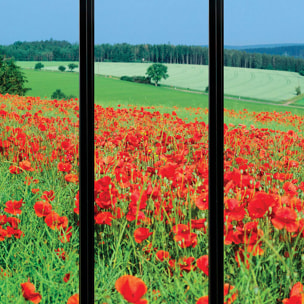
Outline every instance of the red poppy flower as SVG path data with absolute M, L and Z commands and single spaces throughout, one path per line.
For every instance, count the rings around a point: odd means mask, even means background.
M 45 222 L 52 230 L 59 229 L 62 227 L 63 229 L 67 228 L 68 222 L 68 220 L 66 216 L 60 217 L 56 212 L 52 211 L 46 216 L 45 221 Z
M 64 140 L 61 144 L 61 147 L 65 150 L 67 150 L 71 148 L 71 140 L 69 139 Z
M 73 166 L 69 163 L 65 163 L 59 162 L 57 166 L 58 170 L 58 171 L 65 172 L 69 173 L 71 171 L 72 167 Z
M 20 174 L 21 170 L 19 169 L 20 168 L 12 165 L 9 167 L 9 172 L 12 174 Z
M 100 212 L 95 216 L 95 220 L 96 224 L 100 224 L 98 225 L 105 224 L 111 226 L 111 223 L 113 216 L 110 212 Z
M 167 260 L 171 258 L 171 257 L 168 251 L 160 250 L 158 251 L 157 251 L 156 255 L 157 259 L 163 262 L 166 259 Z
M 284 186 L 283 184 L 283 189 L 284 189 L 286 194 L 290 196 L 294 196 L 298 194 L 297 191 L 298 187 L 297 189 L 297 186 L 290 182 L 285 182 Z
M 68 299 L 67 304 L 79 304 L 79 294 L 75 294 L 73 295 Z
M 290 293 L 290 297 L 301 294 L 302 293 L 304 293 L 303 286 L 301 282 L 297 282 L 292 288 Z
M 13 228 L 18 228 L 18 224 L 20 223 L 20 219 L 13 217 L 7 217 L 6 220 L 11 226 Z
M 42 300 L 42 296 L 38 293 L 40 292 L 35 292 L 35 287 L 31 282 L 30 284 L 30 279 L 28 279 L 28 282 L 20 284 L 22 288 L 22 292 L 25 299 L 32 302 L 33 303 L 38 304 Z
M 195 258 L 193 257 L 183 257 L 179 262 L 178 264 L 181 270 L 184 271 L 188 272 L 194 269 L 195 267 L 195 266 L 191 264 L 194 262 Z
M 104 176 L 104 177 L 96 181 L 95 182 L 94 190 L 98 193 L 102 191 L 110 189 L 109 188 L 110 183 L 111 185 L 111 178 L 108 176 Z
M 136 243 L 140 243 L 146 239 L 151 235 L 153 234 L 153 232 L 149 232 L 149 229 L 147 228 L 138 228 L 134 231 L 134 235 L 135 241 Z
M 289 299 L 287 298 L 282 300 L 282 303 L 285 304 L 300 304 L 304 303 L 304 294 L 299 294 L 301 295 L 296 295 L 289 298 Z
M 225 220 L 228 215 L 228 221 L 230 222 L 234 220 L 239 221 L 243 220 L 244 216 L 245 216 L 246 212 L 243 206 L 240 206 L 240 202 L 238 200 L 234 199 L 229 199 L 225 202 L 225 206 L 226 204 L 228 210 L 225 210 L 224 213 Z
M 205 225 L 206 219 L 204 218 L 200 219 L 197 220 L 191 219 L 191 226 L 193 229 L 197 229 L 205 228 Z M 206 233 L 206 230 L 204 229 L 204 233 Z
M 172 229 L 175 234 L 184 234 L 186 235 L 190 233 L 190 229 L 188 225 L 182 224 L 178 224 L 174 226 L 173 225 Z
M 190 232 L 190 230 L 188 226 L 184 224 L 178 224 L 174 226 L 173 227 L 172 229 L 175 234 L 174 239 L 176 241 L 181 248 L 186 248 L 192 246 L 194 249 L 197 244 L 197 237 L 196 233 Z
M 195 201 L 195 205 L 196 205 L 198 209 L 203 210 L 207 210 L 209 206 L 208 203 L 209 205 L 208 193 L 204 193 L 200 195 Z
M 131 275 L 125 275 L 121 277 L 116 281 L 115 286 L 116 290 L 124 297 L 124 299 L 131 303 L 137 303 L 143 296 L 147 291 L 147 287 L 146 285 L 141 279 Z
M 78 191 L 75 198 L 75 202 L 76 208 L 73 209 L 75 213 L 79 215 L 79 191 Z
M 0 225 L 2 225 L 6 224 L 7 220 L 7 216 L 5 215 L 0 215 Z
M 79 182 L 78 175 L 74 174 L 69 174 L 65 175 L 65 180 L 68 182 L 77 183 Z
M 274 197 L 271 195 L 264 192 L 257 192 L 254 196 L 250 201 L 248 205 L 248 209 L 250 217 L 254 219 L 257 218 L 262 218 L 264 215 L 269 209 L 269 207 L 276 207 L 277 203 Z
M 297 213 L 292 209 L 288 207 L 282 207 L 277 210 L 274 217 L 271 221 L 274 227 L 280 230 L 284 228 L 289 232 L 295 232 L 298 230 L 299 222 L 295 221 L 297 220 Z
M 198 299 L 199 300 L 195 303 L 198 304 L 208 304 L 209 303 L 208 299 L 208 295 L 206 296 L 204 296 Z
M 290 294 L 290 298 L 288 299 L 283 299 L 282 303 L 285 304 L 300 304 L 304 303 L 304 295 L 303 286 L 301 282 L 297 282 L 292 288 Z
M 55 195 L 53 190 L 49 190 L 51 191 L 44 191 L 41 198 L 47 201 L 53 201 L 55 199 Z
M 20 209 L 25 202 L 24 203 L 22 198 L 20 201 L 11 200 L 7 202 L 6 203 L 6 208 L 3 210 L 6 212 L 15 215 L 20 214 L 23 212 Z
M 15 229 L 9 226 L 7 228 L 7 237 L 11 237 L 13 235 L 16 237 L 14 238 L 20 239 L 21 236 L 24 236 L 24 233 L 19 229 Z
M 163 178 L 165 177 L 170 180 L 174 180 L 174 179 L 176 176 L 176 170 L 178 166 L 176 163 L 168 162 L 167 164 L 159 169 L 159 175 L 163 177 Z
M 31 167 L 31 163 L 27 160 L 25 160 L 20 162 L 19 163 L 19 167 L 26 171 L 33 171 L 35 170 Z
M 204 255 L 197 259 L 196 263 L 199 269 L 200 268 L 208 277 L 209 275 L 209 269 L 208 265 L 209 267 L 208 255 Z
M 63 279 L 64 282 L 68 282 L 70 278 L 70 273 L 69 273 L 65 274 L 65 275 Z
M 226 296 L 232 292 L 233 292 L 233 293 L 225 304 L 230 304 L 235 301 L 237 297 L 237 293 L 234 286 L 231 285 L 227 283 L 225 283 L 224 286 L 224 296 Z
M 99 197 L 98 197 L 95 199 L 96 203 L 100 208 L 105 209 L 110 209 L 112 206 L 112 200 L 110 191 L 107 190 L 100 193 L 99 192 Z M 113 205 L 115 205 L 115 200 L 113 200 Z
M 52 210 L 52 205 L 50 203 L 43 201 L 37 201 L 34 206 L 35 212 L 38 217 L 43 217 L 48 215 Z

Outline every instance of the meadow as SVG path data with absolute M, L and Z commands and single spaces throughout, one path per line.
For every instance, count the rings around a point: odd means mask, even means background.
M 146 100 L 135 105 L 119 104 L 109 99 L 107 105 L 96 104 L 95 109 L 95 260 L 95 304 L 154 303 L 208 304 L 208 126 L 205 119 L 209 110 L 204 107 L 195 107 L 183 97 L 180 104 L 163 100 L 161 105 L 144 106 Z M 38 97 L 0 96 L 0 302 L 9 304 L 42 303 L 54 303 L 78 304 L 79 249 L 78 150 L 79 100 L 62 101 L 46 99 Z M 300 303 L 303 296 L 304 270 L 303 264 L 304 228 L 304 153 L 304 113 L 276 110 L 269 111 L 253 111 L 243 108 L 225 110 L 225 157 L 224 170 L 225 224 L 223 233 L 225 242 L 225 303 L 281 303 L 285 304 Z M 103 92 L 125 82 L 100 77 L 104 84 Z M 159 89 L 158 98 L 165 92 L 182 96 L 204 96 L 158 88 L 151 86 L 151 90 Z M 126 83 L 125 93 L 137 90 L 138 86 L 150 88 L 149 86 Z M 37 75 L 57 75 L 57 72 L 44 72 L 28 71 Z M 74 84 L 77 77 L 77 73 L 66 73 Z
M 267 70 L 224 67 L 224 91 L 225 95 L 230 95 L 238 97 L 245 97 L 253 99 L 273 101 L 278 102 L 288 100 L 296 97 L 295 88 L 299 86 L 304 89 L 304 78 L 297 73 L 292 72 Z M 168 68 L 169 78 L 165 80 L 161 80 L 160 84 L 166 85 L 174 87 L 201 91 L 205 91 L 206 86 L 208 86 L 208 66 L 197 65 L 165 64 Z M 95 74 L 108 75 L 119 77 L 126 75 L 130 76 L 137 75 L 145 75 L 147 69 L 151 63 L 120 63 L 103 62 L 99 63 L 95 63 Z M 64 65 L 67 67 L 68 62 L 43 62 L 46 70 L 58 70 L 58 65 Z M 17 64 L 24 68 L 34 68 L 36 62 L 17 62 Z
M 208 95 L 181 91 L 164 86 L 158 87 L 121 81 L 113 77 L 95 76 L 95 83 L 95 300 L 95 304 L 174 304 L 208 304 Z M 51 100 L 50 96 L 58 88 L 66 94 L 78 96 L 79 74 L 75 72 L 39 71 L 24 68 L 31 89 L 26 97 L 0 95 L 0 303 L 15 304 L 35 303 L 58 304 L 78 304 L 79 268 L 79 183 L 78 177 L 79 152 L 79 100 Z M 238 100 L 225 98 L 225 143 L 224 184 L 225 300 L 226 304 L 276 303 L 289 304 L 300 303 L 304 297 L 304 249 L 304 109 L 279 105 L 269 101 Z
M 191 120 L 195 117 L 184 110 L 188 108 L 208 108 L 208 95 L 176 90 L 166 87 L 155 87 L 153 86 L 127 82 L 112 78 L 100 76 L 95 76 L 95 103 L 107 107 L 112 107 L 117 108 L 118 105 L 125 106 L 132 105 L 140 107 L 143 106 L 156 106 L 161 113 L 172 112 L 172 107 L 178 107 L 177 113 L 181 117 L 186 117 Z M 27 96 L 35 96 L 43 98 L 50 98 L 52 94 L 56 89 L 60 89 L 67 95 L 74 95 L 79 98 L 79 73 L 66 73 L 46 71 L 39 71 L 24 69 L 23 71 L 29 81 L 26 86 L 33 88 L 27 92 Z M 243 100 L 224 98 L 225 109 L 238 111 L 246 108 L 248 111 L 271 112 L 275 109 L 278 112 L 284 112 L 289 111 L 294 114 L 301 115 L 304 108 L 299 103 L 298 107 L 288 107 L 268 101 L 251 102 L 253 100 Z M 209 118 L 202 114 L 205 120 Z

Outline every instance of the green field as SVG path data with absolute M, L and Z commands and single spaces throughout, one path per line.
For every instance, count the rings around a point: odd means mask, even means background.
M 300 86 L 304 91 L 304 78 L 298 74 L 293 72 L 251 69 L 224 67 L 224 91 L 225 95 L 229 95 L 258 99 L 273 101 L 277 102 L 287 100 L 295 97 L 295 87 Z M 169 78 L 160 82 L 162 84 L 174 87 L 187 88 L 194 90 L 204 91 L 208 83 L 208 66 L 194 65 L 166 64 L 168 70 Z M 151 63 L 113 63 L 103 62 L 101 63 L 95 63 L 95 73 L 102 75 L 110 75 L 119 77 L 125 75 L 131 76 L 136 75 L 145 75 L 146 70 Z M 43 62 L 45 69 L 54 70 L 58 70 L 58 65 L 64 65 L 67 67 L 68 62 Z M 17 64 L 25 68 L 34 68 L 36 62 L 18 62 Z M 76 73 L 79 70 L 75 69 Z
M 208 108 L 208 95 L 204 94 L 191 93 L 176 90 L 165 87 L 158 87 L 147 85 L 134 83 L 98 76 L 95 79 L 95 102 L 105 107 L 117 107 L 120 103 L 122 106 L 135 105 L 144 107 L 151 106 L 157 107 L 160 112 L 171 112 L 173 107 L 175 106 L 180 109 L 175 111 L 183 117 L 182 111 L 186 108 Z M 51 98 L 52 93 L 57 89 L 61 89 L 66 95 L 74 95 L 79 97 L 79 73 L 66 73 L 46 71 L 39 71 L 24 69 L 24 73 L 29 81 L 26 85 L 33 89 L 27 92 L 27 96 L 37 96 Z M 274 110 L 278 112 L 284 112 L 289 111 L 294 114 L 300 115 L 304 115 L 304 108 L 298 108 L 274 105 L 270 103 L 256 103 L 251 101 L 237 100 L 227 98 L 224 105 L 226 109 L 232 109 L 236 111 L 246 109 L 250 111 L 260 112 L 263 111 L 273 112 Z

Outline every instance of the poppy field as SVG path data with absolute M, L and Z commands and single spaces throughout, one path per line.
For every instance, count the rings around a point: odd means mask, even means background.
M 176 114 L 177 109 L 173 108 L 167 113 L 161 113 L 157 108 L 128 106 L 106 107 L 95 105 L 95 303 L 118 304 L 128 303 L 141 304 L 179 303 L 208 304 L 208 205 L 212 203 L 208 201 L 208 124 L 200 117 L 206 117 L 208 109 L 192 108 L 183 109 L 185 117 L 192 117 L 191 121 Z M 79 302 L 79 182 L 78 177 L 79 155 L 79 107 L 78 100 L 60 101 L 0 94 L 0 303 L 55 303 L 74 304 Z M 296 115 L 289 112 L 249 112 L 245 110 L 225 110 L 224 190 L 224 214 L 225 222 L 223 234 L 225 247 L 224 276 L 225 303 L 276 303 L 291 304 L 304 303 L 304 168 L 304 115 Z

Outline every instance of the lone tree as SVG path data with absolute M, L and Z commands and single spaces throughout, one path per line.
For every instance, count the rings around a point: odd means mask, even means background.
M 148 67 L 146 74 L 146 75 L 154 81 L 155 85 L 156 87 L 158 83 L 163 77 L 163 79 L 167 79 L 169 76 L 167 73 L 167 67 L 164 65 L 160 63 L 156 63 Z
M 68 67 L 72 72 L 73 70 L 74 69 L 78 67 L 78 65 L 77 64 L 71 63 L 68 65 Z
M 40 62 L 38 63 L 36 63 L 35 68 L 35 70 L 40 70 L 45 66 Z
M 32 89 L 24 87 L 26 81 L 27 83 L 28 81 L 25 77 L 21 71 L 20 67 L 16 65 L 13 59 L 5 60 L 1 55 L 0 58 L 0 93 L 3 94 L 16 94 L 22 96 L 24 96 L 27 91 Z
M 58 67 L 58 69 L 62 72 L 64 72 L 66 69 L 66 67 L 61 65 L 61 66 Z

